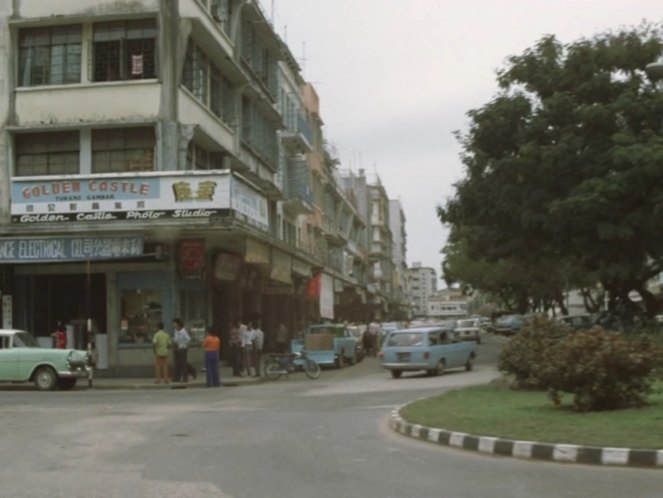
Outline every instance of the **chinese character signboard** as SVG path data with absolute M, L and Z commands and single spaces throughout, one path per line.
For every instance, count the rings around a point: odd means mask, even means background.
M 149 172 L 140 174 L 61 176 L 13 178 L 11 188 L 11 223 L 27 224 L 78 221 L 83 222 L 108 222 L 119 220 L 151 221 L 167 219 L 195 220 L 227 215 L 231 210 L 250 223 L 264 229 L 268 227 L 267 199 L 255 188 L 229 172 L 206 173 L 187 172 Z
M 205 265 L 205 243 L 203 239 L 187 239 L 179 241 L 177 248 L 177 265 L 180 278 L 184 280 L 200 280 L 204 279 Z
M 96 237 L 74 237 L 10 238 L 0 239 L 0 264 L 5 263 L 60 262 L 75 261 L 103 260 L 133 258 L 143 256 L 143 236 L 98 236 Z

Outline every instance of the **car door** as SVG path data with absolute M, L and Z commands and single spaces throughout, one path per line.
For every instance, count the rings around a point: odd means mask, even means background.
M 462 365 L 465 362 L 462 358 L 463 352 L 466 347 L 462 338 L 452 331 L 446 333 L 447 340 L 445 344 L 446 356 L 446 368 L 455 368 Z
M 11 347 L 11 336 L 7 335 L 0 335 L 0 381 L 10 381 L 17 380 L 18 372 L 18 352 Z

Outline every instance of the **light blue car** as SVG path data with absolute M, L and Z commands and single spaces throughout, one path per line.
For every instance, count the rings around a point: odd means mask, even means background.
M 397 330 L 390 333 L 384 342 L 380 354 L 383 367 L 389 370 L 394 378 L 400 378 L 404 371 L 415 371 L 424 370 L 430 375 L 442 375 L 446 369 L 463 368 L 467 371 L 472 370 L 476 356 L 476 343 L 459 339 L 452 329 L 440 327 L 426 327 Z

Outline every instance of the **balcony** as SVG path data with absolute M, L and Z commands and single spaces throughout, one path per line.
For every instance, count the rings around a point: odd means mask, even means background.
M 80 125 L 85 123 L 118 122 L 124 123 L 153 121 L 159 117 L 161 84 L 155 80 L 138 80 L 129 82 L 96 83 L 69 85 L 57 85 L 21 88 L 16 90 L 16 121 L 19 126 L 26 127 Z
M 298 114 L 295 121 L 291 127 L 290 123 L 286 130 L 282 130 L 280 135 L 283 143 L 288 150 L 295 154 L 311 152 L 313 149 L 313 134 L 310 127 L 302 114 Z

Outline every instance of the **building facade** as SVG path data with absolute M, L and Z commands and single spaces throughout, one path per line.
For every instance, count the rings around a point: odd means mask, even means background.
M 420 262 L 415 262 L 407 269 L 407 278 L 413 318 L 418 318 L 425 319 L 428 315 L 428 301 L 437 290 L 437 275 L 435 269 L 428 267 L 423 267 Z
M 319 319 L 348 319 L 351 312 L 362 317 L 377 298 L 386 304 L 391 272 L 376 277 L 375 267 L 389 268 L 388 263 L 369 259 L 369 221 L 361 207 L 369 201 L 348 196 L 336 173 L 338 162 L 324 138 L 319 99 L 313 86 L 303 80 L 300 67 L 255 0 L 142 0 L 123 2 L 97 0 L 21 1 L 0 0 L 0 64 L 4 80 L 0 86 L 0 116 L 4 130 L 0 138 L 0 294 L 3 305 L 3 327 L 26 328 L 45 341 L 58 321 L 68 324 L 72 346 L 85 347 L 93 341 L 100 351 L 100 367 L 111 375 L 146 374 L 152 370 L 151 337 L 160 322 L 168 329 L 174 317 L 181 317 L 197 344 L 206 326 L 213 326 L 226 342 L 230 320 L 260 320 L 268 347 L 278 324 L 285 323 L 292 334 Z

